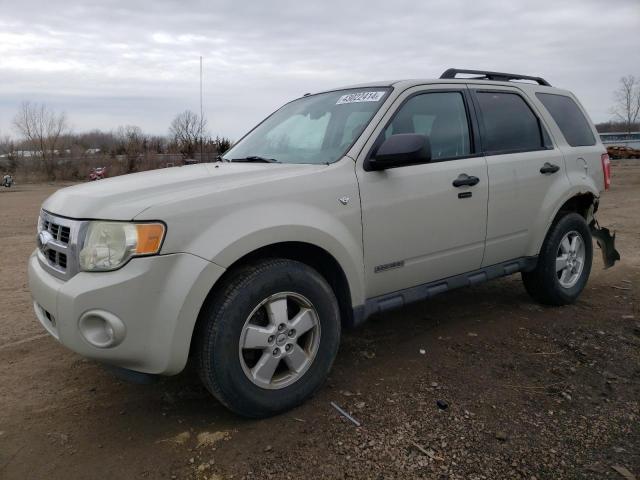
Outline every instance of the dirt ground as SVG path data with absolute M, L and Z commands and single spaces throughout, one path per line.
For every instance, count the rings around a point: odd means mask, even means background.
M 616 229 L 622 261 L 608 271 L 596 257 L 589 285 L 575 305 L 561 308 L 540 307 L 528 298 L 517 275 L 471 288 L 447 293 L 430 301 L 375 318 L 358 330 L 344 333 L 342 347 L 327 385 L 302 407 L 277 417 L 259 421 L 242 420 L 227 411 L 204 391 L 192 370 L 150 385 L 122 383 L 97 364 L 71 353 L 47 336 L 34 317 L 26 280 L 26 259 L 34 247 L 36 219 L 40 203 L 61 185 L 24 185 L 0 192 L 0 429 L 0 479 L 89 479 L 178 478 L 213 479 L 314 478 L 560 479 L 593 478 L 631 479 L 640 472 L 640 161 L 618 161 L 613 166 L 613 189 L 604 196 L 598 216 L 602 224 Z M 335 402 L 361 422 L 360 428 L 341 417 L 330 404 Z M 446 401 L 447 408 L 439 409 L 437 400 Z

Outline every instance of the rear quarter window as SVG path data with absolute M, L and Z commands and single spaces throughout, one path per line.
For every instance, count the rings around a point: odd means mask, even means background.
M 541 93 L 539 92 L 535 94 L 550 114 L 558 126 L 569 145 L 573 147 L 582 146 L 590 146 L 595 145 L 596 141 L 588 121 L 578 106 L 572 98 L 564 95 Z

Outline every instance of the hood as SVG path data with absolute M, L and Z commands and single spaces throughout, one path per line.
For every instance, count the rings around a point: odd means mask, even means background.
M 198 197 L 206 193 L 220 192 L 272 181 L 280 178 L 298 175 L 325 168 L 326 165 L 293 164 L 231 163 L 220 162 L 168 168 L 120 176 L 60 189 L 44 202 L 43 209 L 55 214 L 71 218 L 84 219 L 131 220 L 145 210 L 153 206 Z

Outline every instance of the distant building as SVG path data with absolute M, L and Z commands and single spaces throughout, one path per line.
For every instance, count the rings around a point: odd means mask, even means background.
M 640 132 L 634 132 L 630 133 L 622 132 L 608 132 L 606 133 L 600 133 L 599 135 L 601 140 L 604 145 L 611 146 L 627 146 L 633 148 L 640 148 Z
M 42 151 L 38 150 L 15 150 L 10 153 L 14 156 L 23 158 L 42 157 Z M 60 155 L 60 150 L 56 149 L 51 152 L 55 155 Z M 67 149 L 63 151 L 68 154 L 71 150 Z
M 41 155 L 41 151 L 29 150 L 14 150 L 16 151 L 12 152 L 15 156 L 25 158 L 35 157 Z

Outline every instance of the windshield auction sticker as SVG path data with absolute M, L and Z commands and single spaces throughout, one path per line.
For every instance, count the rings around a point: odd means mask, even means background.
M 385 92 L 383 91 L 368 91 L 366 92 L 360 92 L 348 94 L 341 96 L 336 103 L 336 105 L 343 104 L 355 103 L 366 102 L 377 102 L 384 96 Z

